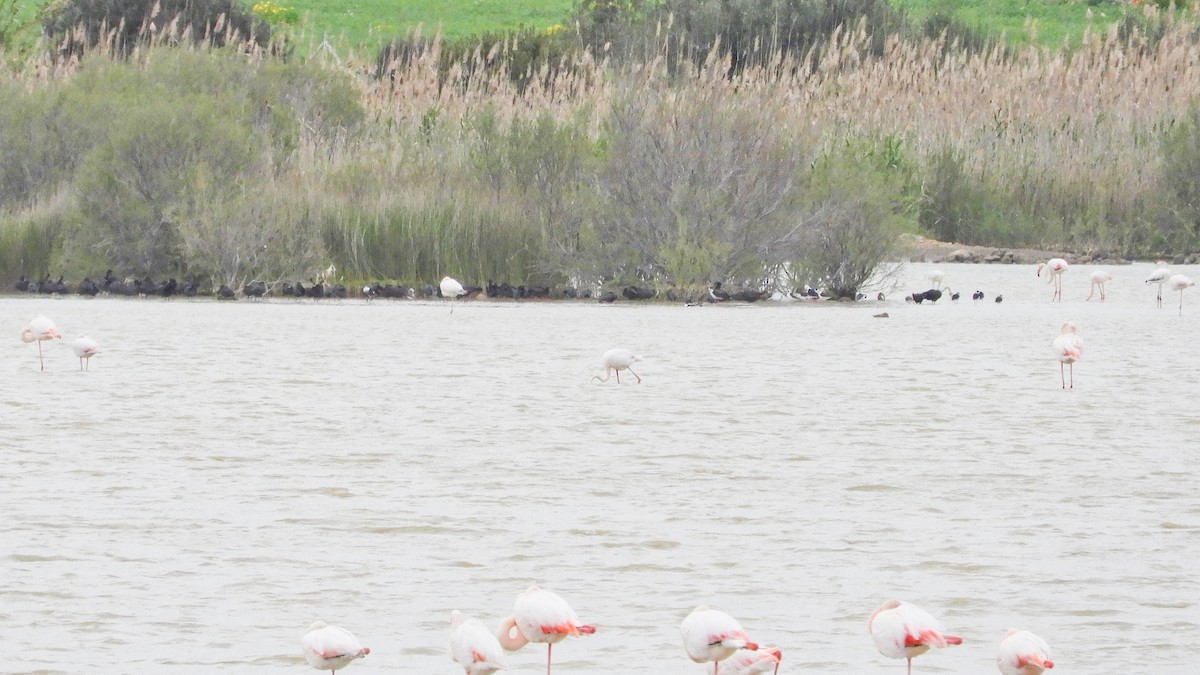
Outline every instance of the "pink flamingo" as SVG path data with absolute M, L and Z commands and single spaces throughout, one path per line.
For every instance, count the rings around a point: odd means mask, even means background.
M 461 296 L 465 295 L 466 291 L 460 282 L 446 275 L 440 282 L 439 289 L 443 297 L 449 299 L 451 303 L 451 313 L 453 313 L 453 307 L 456 300 Z
M 1073 363 L 1081 359 L 1083 348 L 1082 343 L 1076 332 L 1076 326 L 1070 322 L 1064 322 L 1060 328 L 1060 334 L 1053 342 L 1053 348 L 1060 365 L 1060 377 L 1063 381 L 1062 387 L 1067 388 L 1065 377 L 1063 373 L 1063 364 L 1070 365 L 1071 377 L 1070 387 L 1073 388 Z
M 328 670 L 332 673 L 350 664 L 356 659 L 364 657 L 370 653 L 370 649 L 362 646 L 354 636 L 340 627 L 328 625 L 322 621 L 316 621 L 309 628 L 302 640 L 302 651 L 309 664 L 314 668 L 320 670 Z
M 80 359 L 80 369 L 84 371 L 86 362 L 86 369 L 90 371 L 90 358 L 100 352 L 98 343 L 94 340 L 85 336 L 81 336 L 72 342 L 72 348 L 75 354 Z
M 1090 301 L 1097 288 L 1099 289 L 1101 302 L 1105 301 L 1105 284 L 1112 279 L 1112 274 L 1106 270 L 1097 270 L 1092 272 L 1090 276 L 1091 286 L 1089 294 L 1085 300 Z
M 1168 279 L 1167 283 L 1171 288 L 1171 290 L 1178 291 L 1180 295 L 1179 313 L 1181 317 L 1182 312 L 1183 290 L 1195 284 L 1188 277 L 1182 274 L 1175 274 Z
M 714 662 L 713 674 L 718 675 L 719 662 L 728 658 L 739 650 L 757 651 L 759 646 L 751 641 L 736 619 L 726 613 L 704 606 L 698 606 L 681 622 L 680 631 L 686 652 L 691 660 L 697 663 Z
M 867 624 L 877 647 L 882 654 L 890 658 L 906 658 L 908 663 L 908 674 L 911 675 L 911 662 L 913 657 L 923 654 L 932 647 L 941 648 L 962 643 L 961 637 L 946 634 L 942 625 L 924 610 L 912 604 L 896 600 L 889 600 L 873 611 Z
M 44 370 L 44 362 L 41 345 L 42 341 L 54 339 L 61 339 L 61 335 L 52 321 L 43 316 L 38 316 L 32 320 L 28 326 L 22 329 L 20 336 L 23 342 L 28 343 L 37 342 L 39 351 L 39 361 L 42 372 Z
M 497 637 L 501 646 L 508 651 L 516 651 L 530 642 L 547 643 L 547 675 L 551 674 L 552 646 L 569 635 L 593 634 L 596 630 L 594 626 L 581 624 L 575 612 L 563 598 L 555 593 L 532 586 L 516 599 L 513 615 L 506 618 L 500 624 Z
M 1052 301 L 1061 301 L 1061 276 L 1069 267 L 1067 261 L 1061 258 L 1052 258 L 1047 263 L 1038 266 L 1037 271 L 1038 276 L 1040 276 L 1044 267 L 1047 271 L 1046 280 L 1049 284 L 1053 280 L 1055 290 Z
M 1023 630 L 1009 629 L 1001 640 L 998 651 L 997 664 L 1003 675 L 1040 675 L 1046 670 L 1054 667 L 1048 644 L 1040 637 L 1028 631 Z
M 757 651 L 743 649 L 736 652 L 725 661 L 727 675 L 758 675 L 769 672 L 777 674 L 782 655 L 781 649 L 760 646 Z M 714 662 L 712 670 L 705 669 L 711 675 L 717 675 L 718 662 Z
M 1156 268 L 1148 277 L 1145 281 L 1146 285 L 1154 284 L 1158 286 L 1157 303 L 1157 307 L 1162 308 L 1162 287 L 1171 276 L 1171 272 L 1165 261 L 1160 260 L 1156 262 Z
M 593 381 L 607 382 L 611 375 L 615 372 L 618 385 L 620 383 L 619 374 L 621 370 L 628 370 L 636 379 L 638 384 L 642 380 L 631 368 L 632 364 L 642 359 L 628 350 L 620 348 L 614 348 L 605 352 L 602 358 L 602 366 L 605 371 L 603 378 L 596 376 L 592 377 Z
M 503 649 L 495 636 L 478 620 L 465 618 L 460 611 L 454 610 L 451 614 L 451 634 L 449 644 L 452 659 L 464 667 L 466 675 L 490 675 L 500 669 L 506 668 Z

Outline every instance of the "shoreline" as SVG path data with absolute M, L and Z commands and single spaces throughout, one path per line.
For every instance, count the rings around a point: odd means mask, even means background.
M 1041 264 L 1054 257 L 1062 258 L 1071 264 L 1101 264 L 1126 265 L 1142 261 L 1136 258 L 1103 252 L 1085 253 L 1057 250 L 968 245 L 951 242 L 944 242 L 917 235 L 902 235 L 898 249 L 900 261 L 918 263 L 1028 264 Z M 1179 265 L 1200 263 L 1200 254 L 1192 253 L 1161 257 L 1170 264 Z

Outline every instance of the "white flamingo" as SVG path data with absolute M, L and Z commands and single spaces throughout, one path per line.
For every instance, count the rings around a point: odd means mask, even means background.
M 905 658 L 908 663 L 908 674 L 911 675 L 912 658 L 926 652 L 931 648 L 942 648 L 963 643 L 961 637 L 946 634 L 942 624 L 921 608 L 906 602 L 891 599 L 875 610 L 868 619 L 868 628 L 879 651 L 888 658 Z
M 1156 262 L 1156 269 L 1149 275 L 1145 281 L 1147 285 L 1153 284 L 1158 286 L 1157 303 L 1157 307 L 1162 307 L 1162 287 L 1171 276 L 1171 272 L 1165 261 L 1160 260 Z
M 713 662 L 713 675 L 719 675 L 719 663 L 730 657 L 739 650 L 758 651 L 758 645 L 751 641 L 736 619 L 726 613 L 704 606 L 698 606 L 683 621 L 679 627 L 686 653 L 693 662 L 700 663 Z
M 1091 285 L 1089 293 L 1086 299 L 1087 301 L 1091 300 L 1096 290 L 1099 289 L 1100 299 L 1102 303 L 1105 299 L 1105 284 L 1112 280 L 1112 274 L 1106 270 L 1096 270 L 1091 273 L 1090 277 Z
M 999 645 L 997 663 L 999 670 L 1005 675 L 1041 675 L 1046 670 L 1054 667 L 1049 647 L 1045 640 L 1028 631 L 1011 629 L 1006 632 Z
M 929 273 L 929 278 L 932 282 L 933 288 L 940 290 L 945 275 L 943 271 L 939 270 L 935 270 Z
M 446 275 L 440 282 L 440 289 L 442 296 L 451 301 L 451 314 L 453 311 L 453 306 L 455 301 L 461 296 L 465 295 L 465 290 L 460 282 Z
M 1070 387 L 1073 388 L 1073 363 L 1081 359 L 1083 348 L 1082 343 L 1076 332 L 1076 326 L 1070 322 L 1064 322 L 1060 328 L 1060 334 L 1053 342 L 1053 348 L 1057 359 L 1060 363 L 1060 378 L 1062 382 L 1062 388 L 1068 388 L 1063 371 L 1064 364 L 1070 365 Z
M 23 342 L 27 343 L 38 342 L 40 370 L 44 371 L 44 361 L 42 351 L 41 342 L 54 339 L 61 339 L 61 335 L 58 331 L 53 321 L 43 316 L 39 316 L 31 320 L 30 324 L 21 330 L 20 335 Z
M 1180 295 L 1179 314 L 1182 314 L 1183 291 L 1187 288 L 1194 285 L 1194 282 L 1188 277 L 1182 274 L 1174 274 L 1168 279 L 1167 283 L 1173 291 L 1178 291 Z
M 497 637 L 501 646 L 508 651 L 516 651 L 530 642 L 547 644 L 547 675 L 551 674 L 552 646 L 570 635 L 594 634 L 595 626 L 581 624 L 575 612 L 565 600 L 555 593 L 532 586 L 516 599 L 513 614 L 501 621 Z
M 1054 295 L 1051 301 L 1061 301 L 1061 278 L 1063 273 L 1068 270 L 1069 266 L 1066 260 L 1059 258 L 1052 258 L 1046 263 L 1038 266 L 1036 275 L 1041 276 L 1043 268 L 1046 268 L 1046 279 L 1047 283 L 1054 282 Z
M 328 670 L 332 673 L 352 663 L 355 659 L 362 658 L 370 653 L 370 649 L 362 646 L 354 636 L 340 627 L 328 625 L 322 621 L 316 621 L 309 628 L 302 640 L 303 655 L 312 667 L 319 670 Z
M 620 384 L 619 373 L 623 370 L 628 370 L 636 379 L 638 384 L 642 380 L 631 368 L 632 364 L 641 360 L 641 357 L 634 354 L 628 350 L 620 348 L 614 348 L 605 352 L 602 358 L 602 366 L 605 372 L 603 377 L 593 376 L 593 381 L 607 382 L 611 375 L 615 373 L 617 381 Z
M 451 658 L 465 668 L 465 675 L 490 675 L 498 670 L 506 668 L 503 649 L 496 637 L 478 620 L 467 618 L 458 610 L 451 612 L 451 634 L 449 643 Z
M 723 662 L 713 662 L 711 668 L 705 666 L 705 672 L 709 675 L 717 675 L 717 668 L 723 664 L 726 675 L 758 675 L 766 673 L 772 673 L 777 674 L 782 655 L 781 649 L 761 646 L 755 651 L 743 649 L 736 652 Z
M 80 359 L 80 370 L 90 370 L 90 358 L 100 352 L 98 343 L 94 340 L 86 336 L 80 336 L 72 342 L 72 348 L 75 354 Z

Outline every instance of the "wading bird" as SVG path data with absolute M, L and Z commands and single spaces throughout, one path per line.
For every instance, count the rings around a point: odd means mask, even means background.
M 305 658 L 312 667 L 319 670 L 328 670 L 332 673 L 348 665 L 356 659 L 364 657 L 370 653 L 370 649 L 362 646 L 354 636 L 340 627 L 328 625 L 322 621 L 316 621 L 309 628 L 302 640 L 302 648 Z
M 1041 276 L 1043 268 L 1046 268 L 1046 279 L 1047 283 L 1053 282 L 1054 286 L 1054 295 L 1051 301 L 1061 301 L 1061 279 L 1062 275 L 1069 267 L 1067 261 L 1061 258 L 1052 258 L 1046 263 L 1038 266 L 1036 275 Z
M 1195 284 L 1188 277 L 1182 274 L 1175 274 L 1170 277 L 1167 282 L 1171 289 L 1180 293 L 1179 315 L 1183 314 L 1182 313 L 1183 290 Z
M 80 370 L 90 370 L 90 358 L 100 352 L 98 343 L 94 340 L 85 336 L 80 336 L 72 342 L 72 348 L 75 354 L 80 359 Z
M 1046 670 L 1054 667 L 1048 644 L 1043 639 L 1029 631 L 1009 629 L 999 644 L 997 663 L 999 670 L 1005 675 L 1040 675 Z
M 923 609 L 909 603 L 890 599 L 874 611 L 868 621 L 868 627 L 877 648 L 885 657 L 908 659 L 908 675 L 912 675 L 911 664 L 913 657 L 923 654 L 931 648 L 942 648 L 963 643 L 961 637 L 946 634 L 942 625 Z
M 61 335 L 58 331 L 53 321 L 43 316 L 39 316 L 30 321 L 29 325 L 20 331 L 20 336 L 23 342 L 27 343 L 38 342 L 40 370 L 44 371 L 44 361 L 42 351 L 41 342 L 54 339 L 61 339 Z
M 516 599 L 513 615 L 506 618 L 500 624 L 497 637 L 501 646 L 508 651 L 516 651 L 530 642 L 547 644 L 547 675 L 551 674 L 552 646 L 570 635 L 594 634 L 595 626 L 581 624 L 575 612 L 561 596 L 533 585 Z
M 1099 298 L 1102 303 L 1105 299 L 1105 284 L 1112 279 L 1112 274 L 1106 270 L 1097 270 L 1092 272 L 1090 276 L 1091 286 L 1089 293 L 1086 299 L 1088 301 L 1092 300 L 1093 295 L 1098 288 L 1099 291 Z
M 490 675 L 496 671 L 507 667 L 504 658 L 504 652 L 497 638 L 478 620 L 465 618 L 460 611 L 454 610 L 451 614 L 451 634 L 449 642 L 450 653 L 453 660 L 465 668 L 465 675 Z
M 685 650 L 690 659 L 697 663 L 713 662 L 713 675 L 719 675 L 719 663 L 740 650 L 758 651 L 758 645 L 751 641 L 736 619 L 726 613 L 704 606 L 698 606 L 683 621 L 680 626 L 680 631 Z
M 941 289 L 941 285 L 945 275 L 941 270 L 935 270 L 929 273 L 929 277 L 935 289 Z
M 453 304 L 458 298 L 466 293 L 464 287 L 456 280 L 446 275 L 440 282 L 440 287 L 441 295 L 451 301 L 451 314 L 453 311 Z
M 1158 285 L 1157 303 L 1157 307 L 1162 307 L 1162 287 L 1171 276 L 1171 272 L 1165 261 L 1160 260 L 1156 262 L 1156 268 L 1148 277 L 1144 282 L 1148 285 Z
M 636 379 L 638 384 L 642 380 L 631 368 L 632 364 L 642 359 L 628 350 L 620 348 L 613 348 L 603 353 L 601 366 L 605 371 L 603 377 L 593 376 L 593 381 L 607 382 L 611 375 L 615 373 L 617 382 L 620 383 L 619 374 L 621 370 L 628 370 Z
M 767 673 L 777 673 L 782 656 L 781 649 L 761 646 L 757 651 L 745 650 L 740 650 L 722 663 L 714 662 L 711 669 L 706 667 L 706 672 L 712 675 L 717 675 L 717 669 L 723 664 L 722 672 L 726 675 L 757 675 Z
M 1053 347 L 1057 359 L 1060 363 L 1060 378 L 1062 382 L 1062 388 L 1068 388 L 1063 371 L 1063 364 L 1070 365 L 1070 387 L 1073 388 L 1073 363 L 1082 358 L 1082 343 L 1076 332 L 1076 326 L 1070 322 L 1064 322 L 1060 328 L 1060 334 L 1053 342 Z

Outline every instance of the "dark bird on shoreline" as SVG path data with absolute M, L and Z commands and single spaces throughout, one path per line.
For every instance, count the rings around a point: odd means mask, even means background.
M 614 303 L 618 296 L 612 291 L 608 291 L 601 294 L 598 299 L 598 302 L 603 303 L 609 304 Z
M 976 301 L 983 300 L 985 296 L 982 291 L 976 290 L 972 295 L 972 299 Z
M 658 293 L 654 290 L 646 287 L 628 286 L 622 290 L 622 294 L 626 299 L 633 300 L 644 300 L 653 298 Z
M 999 303 L 1003 302 L 1003 298 L 1002 295 L 997 295 L 994 301 L 995 303 Z

